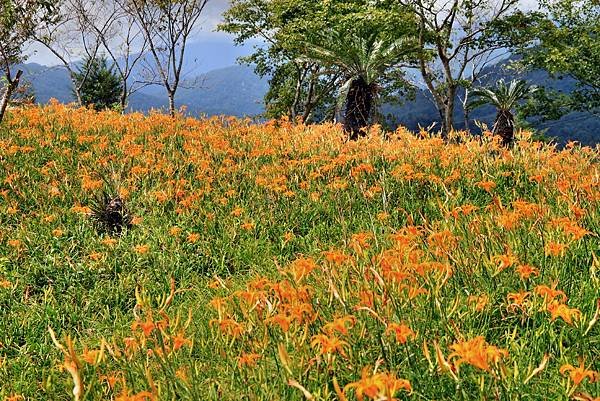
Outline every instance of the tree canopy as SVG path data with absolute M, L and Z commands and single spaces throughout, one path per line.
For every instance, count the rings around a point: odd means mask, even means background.
M 224 16 L 224 23 L 219 26 L 221 30 L 234 34 L 236 43 L 250 42 L 255 44 L 255 52 L 242 61 L 254 65 L 256 73 L 270 78 L 270 88 L 265 99 L 267 104 L 267 117 L 286 115 L 291 118 L 302 117 L 308 122 L 334 118 L 336 102 L 341 87 L 349 79 L 339 62 L 333 63 L 325 57 L 313 57 L 315 48 L 336 48 L 336 53 L 341 57 L 346 49 L 350 58 L 355 39 L 370 35 L 387 40 L 415 35 L 417 28 L 416 22 L 406 8 L 393 1 L 377 2 L 361 0 L 346 1 L 334 0 L 319 2 L 304 0 L 299 1 L 283 0 L 235 0 Z M 383 91 L 405 89 L 406 83 L 401 75 L 387 75 Z
M 3 118 L 5 110 L 12 95 L 17 88 L 22 74 L 21 70 L 13 71 L 12 67 L 25 58 L 22 48 L 31 38 L 35 29 L 40 23 L 53 21 L 56 9 L 56 2 L 49 0 L 0 0 L 0 70 L 3 79 L 3 93 L 0 102 L 0 123 Z
M 75 74 L 75 81 L 83 81 L 80 89 L 83 105 L 92 105 L 96 110 L 100 110 L 112 108 L 120 104 L 120 99 L 123 88 L 121 80 L 114 71 L 114 66 L 109 66 L 106 57 L 98 56 L 90 60 L 84 61 L 82 69 Z
M 496 34 L 491 40 L 511 48 L 520 58 L 519 64 L 529 69 L 539 69 L 547 71 L 552 77 L 560 79 L 569 78 L 577 83 L 573 91 L 567 94 L 549 90 L 539 91 L 534 101 L 529 103 L 525 114 L 540 114 L 547 118 L 557 118 L 572 111 L 583 111 L 600 112 L 600 2 L 593 0 L 540 0 L 541 11 L 531 12 L 520 12 L 500 21 L 496 26 Z

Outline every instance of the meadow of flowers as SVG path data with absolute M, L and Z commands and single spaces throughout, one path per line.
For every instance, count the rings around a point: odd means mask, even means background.
M 259 125 L 231 118 L 200 120 L 154 115 L 103 113 L 56 105 L 14 110 L 0 130 L 0 399 L 7 400 L 424 400 L 600 400 L 600 150 L 570 145 L 561 150 L 531 141 L 524 132 L 513 149 L 503 149 L 489 135 L 475 140 L 459 133 L 450 144 L 426 133 L 383 133 L 374 127 L 367 138 L 348 143 L 337 125 L 305 126 L 278 120 Z M 133 226 L 118 236 L 99 233 L 89 216 L 91 201 L 104 190 L 119 193 L 133 216 Z

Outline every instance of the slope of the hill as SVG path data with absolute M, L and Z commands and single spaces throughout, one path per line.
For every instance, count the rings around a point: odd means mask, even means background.
M 0 132 L 0 399 L 48 401 L 259 400 L 369 401 L 391 399 L 455 401 L 480 400 L 596 400 L 600 393 L 600 263 L 600 149 L 572 146 L 561 150 L 521 138 L 512 149 L 503 149 L 491 138 L 466 138 L 453 143 L 400 130 L 390 138 L 377 131 L 358 141 L 347 141 L 337 125 L 301 126 L 284 121 L 253 124 L 247 120 L 174 118 L 161 114 L 96 112 L 53 105 L 10 110 Z M 125 208 L 127 218 L 119 235 L 116 229 Z

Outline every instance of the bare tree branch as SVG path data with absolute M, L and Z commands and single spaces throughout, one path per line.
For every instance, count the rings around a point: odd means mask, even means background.
M 186 46 L 197 25 L 199 19 L 203 12 L 208 0 L 167 0 L 163 1 L 151 0 L 117 0 L 124 10 L 132 17 L 143 34 L 151 57 L 151 63 L 145 58 L 140 60 L 145 67 L 148 79 L 143 80 L 148 84 L 161 84 L 166 90 L 169 100 L 169 111 L 171 116 L 175 116 L 175 96 L 178 89 L 182 86 L 184 59 Z

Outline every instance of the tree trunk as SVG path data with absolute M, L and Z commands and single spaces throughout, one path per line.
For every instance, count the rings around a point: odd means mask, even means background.
M 8 81 L 6 88 L 5 93 L 0 103 L 0 123 L 3 121 L 4 115 L 11 97 L 13 93 L 17 88 L 19 84 L 20 79 L 23 73 L 23 70 L 18 70 L 13 80 L 9 76 L 7 81 Z
M 81 88 L 82 82 L 78 83 L 76 77 L 75 79 L 74 71 L 70 70 L 69 71 L 69 72 L 71 76 L 71 80 L 73 88 L 73 95 L 75 96 L 77 104 L 79 107 L 83 107 L 84 105 L 81 94 Z
M 298 106 L 302 92 L 302 86 L 305 74 L 306 69 L 302 70 L 296 65 L 297 76 L 295 89 L 294 96 L 290 109 L 290 120 L 294 122 L 296 121 L 298 110 Z M 305 68 L 307 67 L 302 67 Z
M 175 94 L 174 92 L 170 92 L 168 93 L 169 105 L 169 115 L 174 118 L 175 116 L 176 109 L 175 108 L 175 102 L 174 98 Z
M 514 117 L 510 111 L 506 110 L 499 110 L 497 114 L 495 122 L 493 128 L 493 134 L 500 136 L 502 145 L 507 147 L 513 144 L 514 138 Z
M 351 140 L 356 140 L 360 137 L 366 134 L 364 130 L 370 123 L 371 113 L 373 105 L 374 85 L 370 85 L 361 77 L 357 77 L 352 82 L 349 89 L 346 101 L 344 129 L 348 134 Z
M 468 106 L 469 94 L 469 89 L 465 87 L 465 92 L 463 101 L 462 102 L 463 111 L 464 115 L 464 130 L 470 132 L 470 110 Z
M 127 106 L 128 90 L 127 86 L 126 81 L 123 82 L 122 91 L 120 97 L 120 102 L 121 110 L 120 110 L 122 114 L 125 114 L 125 111 Z
M 310 119 L 312 115 L 315 104 L 314 100 L 313 100 L 315 88 L 316 83 L 315 82 L 316 73 L 313 73 L 308 87 L 306 99 L 303 106 L 304 109 L 302 117 L 303 124 L 310 124 Z
M 456 92 L 456 88 L 448 88 L 447 96 L 444 102 L 443 114 L 442 129 L 442 138 L 447 139 L 449 135 L 454 129 L 454 115 Z

